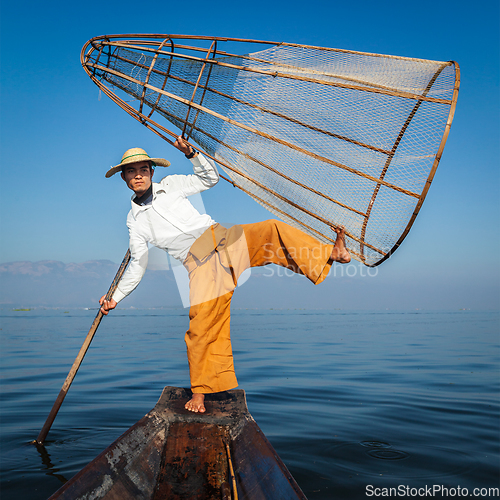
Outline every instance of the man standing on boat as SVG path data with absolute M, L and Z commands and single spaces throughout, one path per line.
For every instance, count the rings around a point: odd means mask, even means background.
M 165 250 L 173 257 L 181 261 L 189 272 L 190 288 L 190 325 L 185 337 L 193 396 L 185 405 L 187 410 L 205 413 L 204 394 L 220 392 L 237 387 L 230 337 L 230 304 L 233 292 L 241 273 L 248 268 L 274 263 L 304 275 L 317 285 L 325 279 L 333 262 L 349 263 L 350 256 L 345 246 L 344 228 L 332 228 L 337 234 L 335 245 L 326 245 L 301 231 L 277 220 L 234 226 L 227 229 L 218 224 L 207 214 L 201 214 L 192 206 L 187 197 L 213 187 L 220 180 L 215 165 L 179 137 L 174 144 L 193 163 L 194 175 L 168 175 L 158 183 L 151 183 L 155 166 L 169 167 L 170 163 L 165 159 L 149 157 L 145 151 L 139 148 L 130 149 L 123 155 L 121 163 L 107 171 L 106 178 L 118 172 L 134 194 L 127 220 L 129 230 L 131 261 L 111 300 L 100 299 L 101 309 L 105 315 L 135 289 L 144 275 L 148 259 L 148 243 Z

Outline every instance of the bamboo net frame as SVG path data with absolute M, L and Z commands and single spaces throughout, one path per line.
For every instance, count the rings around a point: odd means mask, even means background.
M 81 51 L 81 62 L 86 72 L 102 91 L 134 118 L 171 144 L 179 134 L 166 128 L 165 119 L 223 168 L 227 176 L 221 176 L 280 218 L 325 242 L 332 242 L 331 225 L 346 226 L 346 243 L 353 256 L 368 266 L 375 266 L 386 260 L 400 245 L 408 233 L 425 199 L 443 152 L 456 107 L 460 80 L 459 65 L 453 61 L 443 62 L 304 45 L 232 38 L 153 34 L 149 35 L 129 34 L 95 37 L 87 42 Z M 243 55 L 235 54 L 233 47 L 242 47 Z

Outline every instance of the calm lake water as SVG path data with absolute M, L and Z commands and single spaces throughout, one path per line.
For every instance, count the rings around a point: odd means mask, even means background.
M 397 488 L 407 496 L 415 496 L 416 488 L 429 487 L 459 497 L 458 487 L 494 496 L 483 488 L 500 488 L 500 320 L 498 312 L 449 311 L 365 312 L 294 310 L 234 310 L 232 322 L 233 347 L 240 388 L 245 388 L 249 410 L 309 499 L 351 499 L 375 497 L 376 488 Z M 96 310 L 43 310 L 17 311 L 1 310 L 1 500 L 39 500 L 47 498 L 134 423 L 154 407 L 165 385 L 186 387 L 189 381 L 183 336 L 188 324 L 186 310 L 117 310 L 104 319 L 47 438 L 45 450 L 28 443 L 37 437 L 96 314 Z

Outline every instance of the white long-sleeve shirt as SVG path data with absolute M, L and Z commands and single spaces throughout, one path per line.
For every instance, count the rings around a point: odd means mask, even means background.
M 117 302 L 124 298 L 134 290 L 141 280 L 146 270 L 148 261 L 148 243 L 165 250 L 173 257 L 181 261 L 185 260 L 191 246 L 198 237 L 215 222 L 208 214 L 200 214 L 193 206 L 187 197 L 208 189 L 216 184 L 220 178 L 213 162 L 199 154 L 194 158 L 190 159 L 193 165 L 194 175 L 169 175 L 165 177 L 158 183 L 152 183 L 153 199 L 150 205 L 140 206 L 133 202 L 135 195 L 132 196 L 131 210 L 128 215 L 127 220 L 129 235 L 131 258 L 129 266 L 122 277 L 112 298 Z

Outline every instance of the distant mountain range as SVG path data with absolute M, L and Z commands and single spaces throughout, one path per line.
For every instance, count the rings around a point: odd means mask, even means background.
M 65 263 L 58 261 L 49 260 L 36 262 L 22 261 L 0 264 L 0 307 L 34 307 L 38 306 L 57 307 L 96 307 L 100 297 L 106 293 L 118 269 L 118 265 L 108 260 L 97 260 L 80 263 Z M 132 303 L 130 297 L 124 300 L 123 304 L 130 302 L 126 307 L 133 304 L 137 307 L 156 307 L 170 305 L 174 307 L 182 307 L 172 271 L 164 271 L 160 270 L 147 272 L 141 284 L 134 293 Z
M 20 261 L 0 264 L 0 276 L 15 275 L 25 275 L 34 277 L 38 277 L 46 275 L 61 276 L 81 276 L 98 277 L 104 272 L 112 272 L 113 268 L 116 270 L 116 264 L 108 260 L 99 260 L 80 263 L 72 263 L 66 264 L 60 261 L 48 260 L 35 262 L 27 261 Z
M 403 270 L 387 266 L 377 276 L 378 268 L 372 270 L 352 263 L 347 266 L 336 266 L 329 277 L 319 286 L 313 286 L 308 279 L 276 266 L 252 269 L 251 278 L 235 291 L 232 303 L 232 308 L 267 309 L 396 309 L 458 309 L 462 308 L 489 309 L 498 309 L 498 285 L 493 279 L 487 280 L 478 278 L 470 286 L 471 278 L 466 286 L 457 279 L 435 279 L 431 277 L 411 282 Z M 86 308 L 97 308 L 99 298 L 106 293 L 120 265 L 107 260 L 96 260 L 79 263 L 67 263 L 51 260 L 33 262 L 23 261 L 0 264 L 0 309 L 43 307 Z M 179 274 L 171 269 L 164 253 L 156 253 L 150 250 L 149 266 L 142 281 L 134 292 L 119 304 L 119 308 L 183 308 L 176 278 Z
M 38 262 L 20 261 L 0 264 L 0 308 L 59 307 L 82 307 L 97 308 L 99 298 L 106 293 L 117 271 L 119 265 L 108 260 L 94 260 L 81 263 L 64 263 L 60 261 L 47 260 Z M 252 278 L 238 289 L 233 300 L 233 307 L 248 308 L 283 308 L 322 307 L 318 302 L 319 287 L 314 287 L 303 277 L 278 275 L 269 268 L 252 269 Z M 134 292 L 120 303 L 119 307 L 126 308 L 183 307 L 174 273 L 171 269 L 167 269 L 157 262 L 152 262 L 140 284 Z M 329 300 L 325 300 L 323 306 L 328 308 Z

